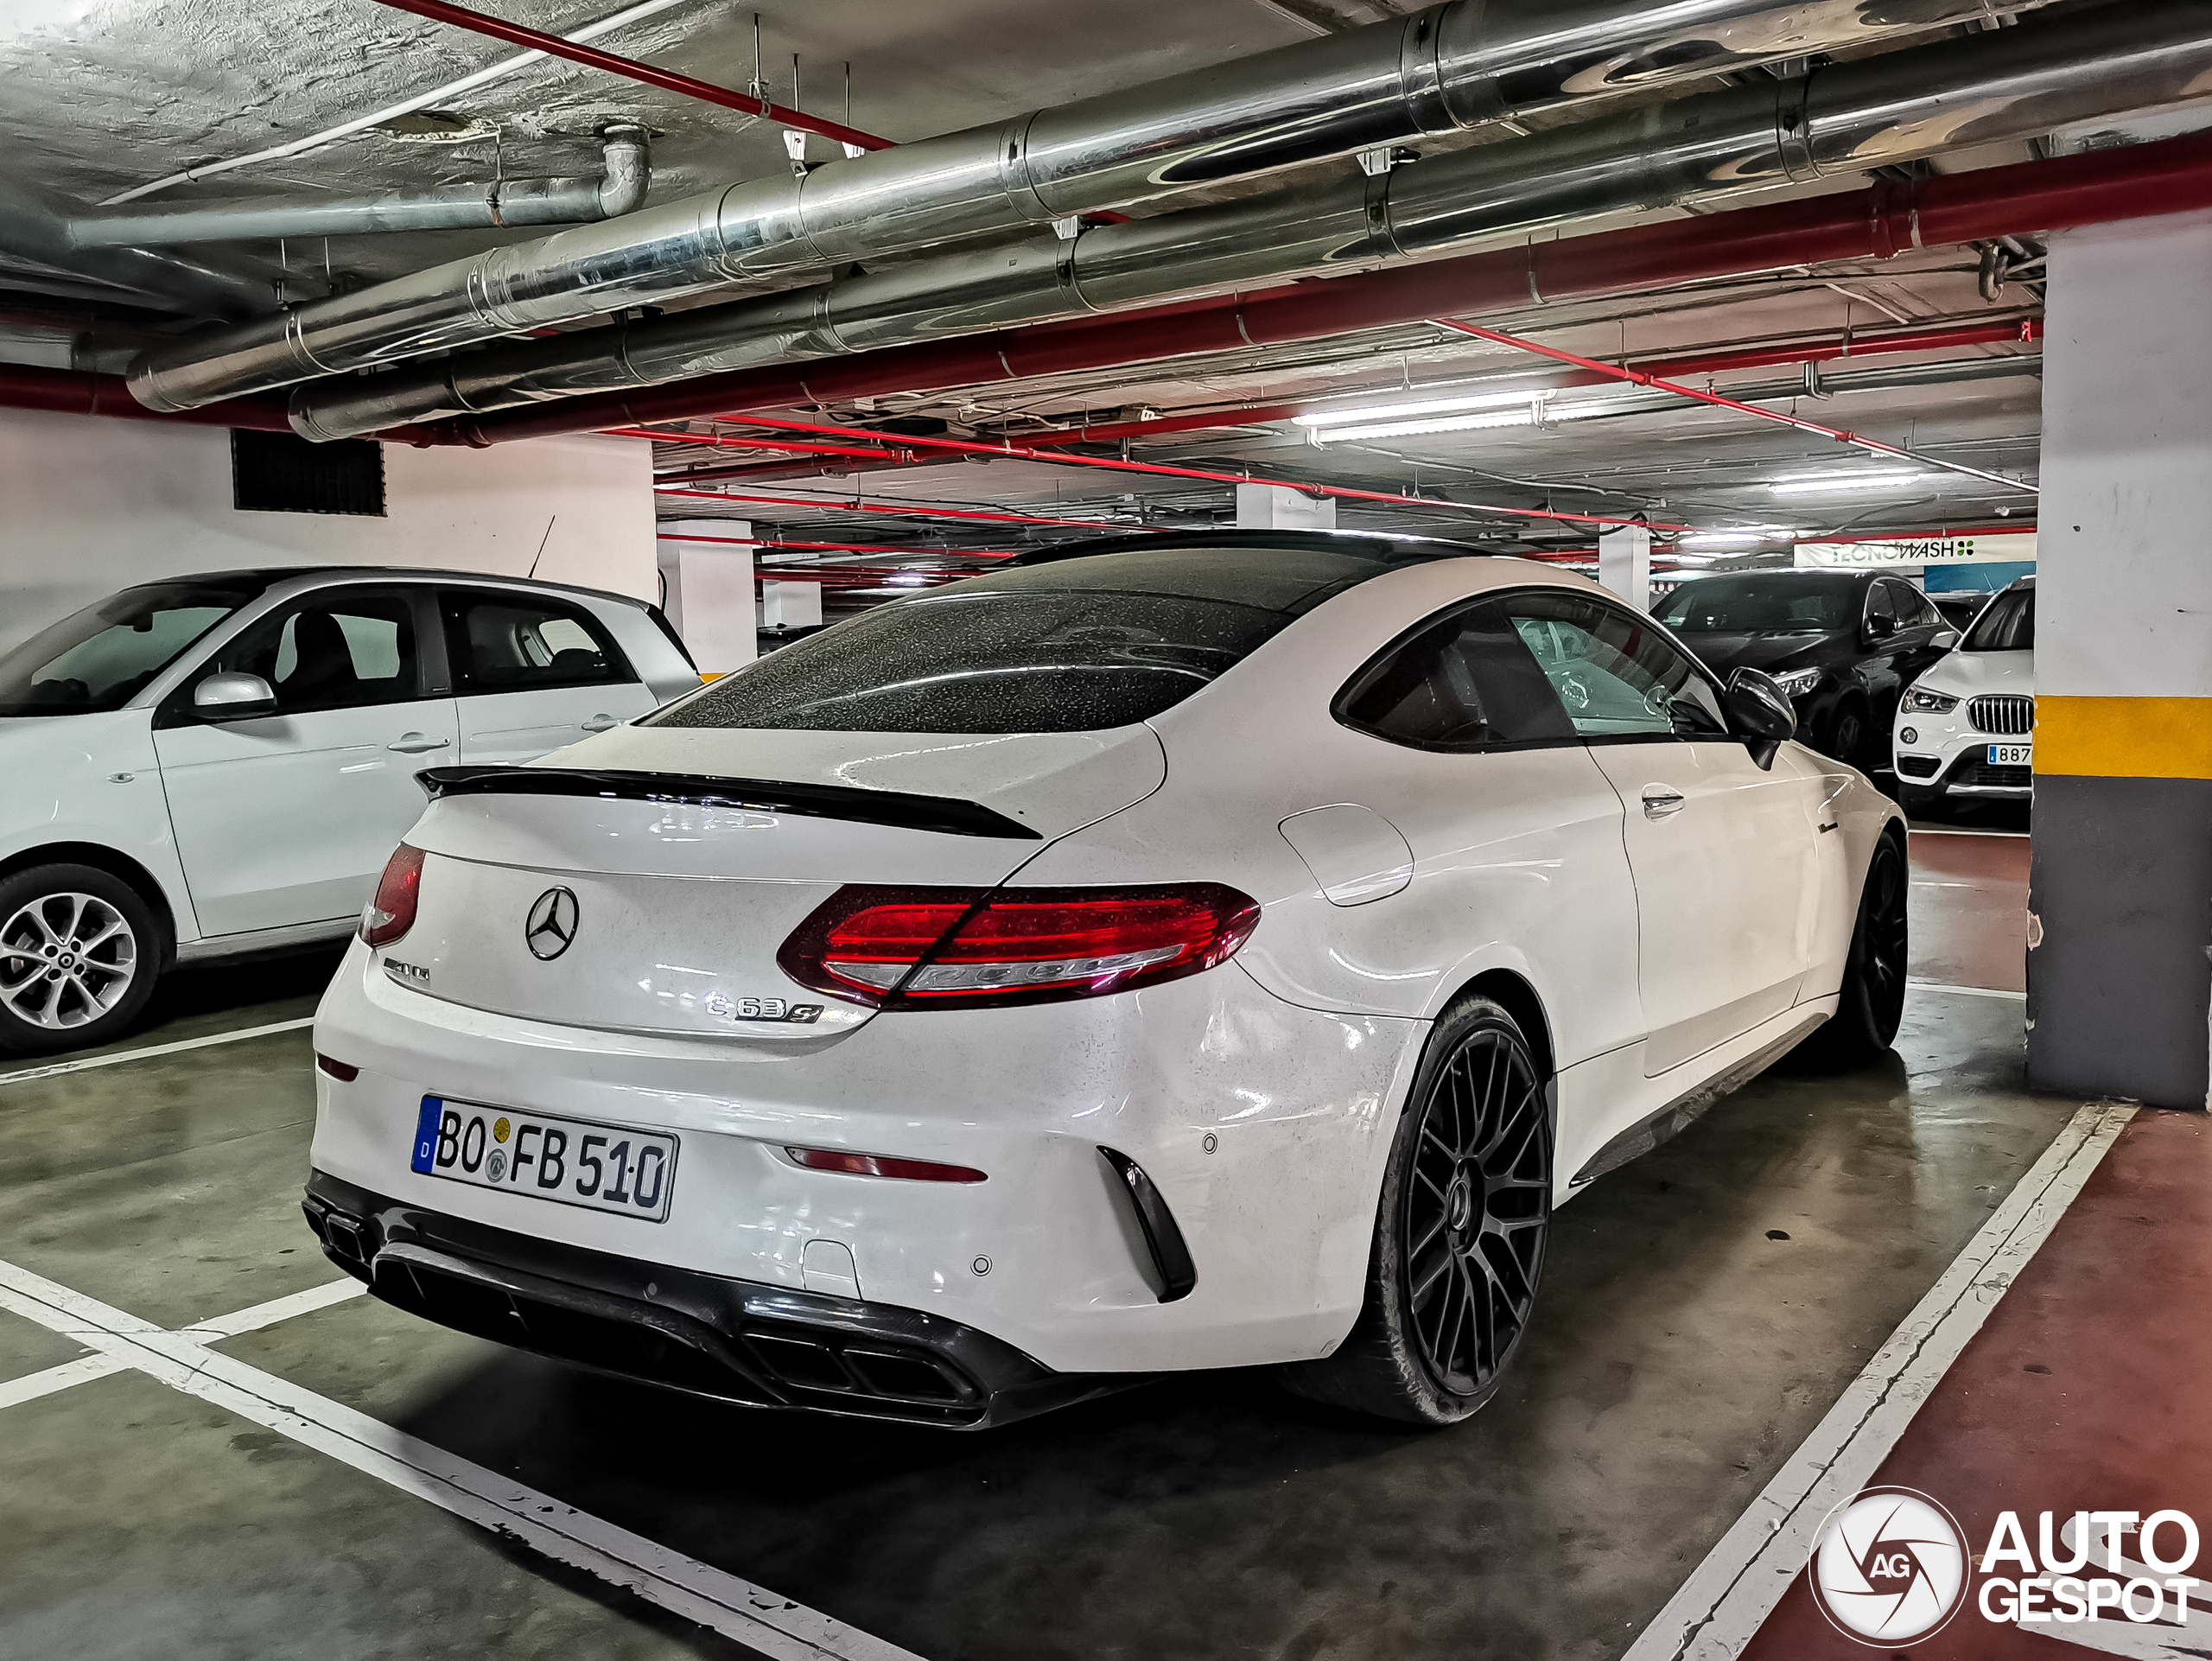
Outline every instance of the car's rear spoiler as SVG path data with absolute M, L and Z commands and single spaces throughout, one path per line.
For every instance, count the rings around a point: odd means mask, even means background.
M 1045 840 L 1040 832 L 979 804 L 953 799 L 835 786 L 625 770 L 499 766 L 425 768 L 416 776 L 431 799 L 485 794 L 578 797 L 688 805 L 825 818 L 955 835 L 1013 840 Z

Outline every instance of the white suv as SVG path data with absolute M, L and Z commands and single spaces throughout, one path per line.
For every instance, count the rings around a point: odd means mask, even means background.
M 1910 812 L 1923 811 L 1940 801 L 2031 800 L 2032 794 L 2033 667 L 2035 578 L 2027 576 L 1999 592 L 1981 610 L 1957 649 L 1934 664 L 1901 698 L 1894 724 L 1894 761 L 1901 804 Z
M 221 572 L 130 588 L 53 625 L 0 659 L 0 1051 L 45 1052 L 106 1041 L 132 1022 L 168 965 L 344 936 L 353 926 L 388 855 L 424 809 L 416 770 L 437 764 L 519 763 L 643 714 L 701 680 L 657 609 L 614 594 L 466 574 L 353 569 Z

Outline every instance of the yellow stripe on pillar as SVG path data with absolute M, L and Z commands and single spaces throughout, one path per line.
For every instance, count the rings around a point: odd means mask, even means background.
M 2038 696 L 2034 735 L 2034 767 L 2041 775 L 2212 780 L 2212 697 L 2097 697 Z

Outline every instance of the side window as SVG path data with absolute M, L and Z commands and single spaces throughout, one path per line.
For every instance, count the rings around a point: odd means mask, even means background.
M 280 715 L 411 701 L 421 697 L 413 600 L 404 594 L 341 594 L 309 598 L 251 628 L 207 662 L 202 674 L 225 671 L 255 674 L 268 682 L 276 694 Z
M 1904 583 L 1893 582 L 1886 585 L 1891 589 L 1900 627 L 1906 627 L 1940 626 L 1942 620 L 1932 605 L 1921 592 Z
M 1903 626 L 1891 593 L 1891 585 L 1885 582 L 1878 581 L 1871 586 L 1866 607 L 1866 616 L 1869 618 L 1885 618 Z
M 1704 673 L 1649 620 L 1570 592 L 1513 595 L 1503 603 L 1513 627 L 1535 658 L 1577 735 L 1586 739 L 1679 737 L 1691 739 L 1726 737 L 1726 729 L 1717 692 Z
M 1461 607 L 1429 621 L 1354 678 L 1338 698 L 1335 713 L 1345 724 L 1388 741 L 1417 748 L 1454 752 L 1573 741 L 1575 735 L 1525 644 L 1495 602 Z
M 456 692 L 464 694 L 528 690 L 632 681 L 637 678 L 599 620 L 580 605 L 525 595 L 449 590 L 442 595 L 441 604 Z

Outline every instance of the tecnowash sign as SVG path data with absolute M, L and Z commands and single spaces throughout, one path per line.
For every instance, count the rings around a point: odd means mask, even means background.
M 1795 563 L 1801 567 L 1926 567 L 1975 563 L 2033 563 L 2036 558 L 2036 532 L 2027 531 L 1872 540 L 1801 542 L 1795 544 Z

